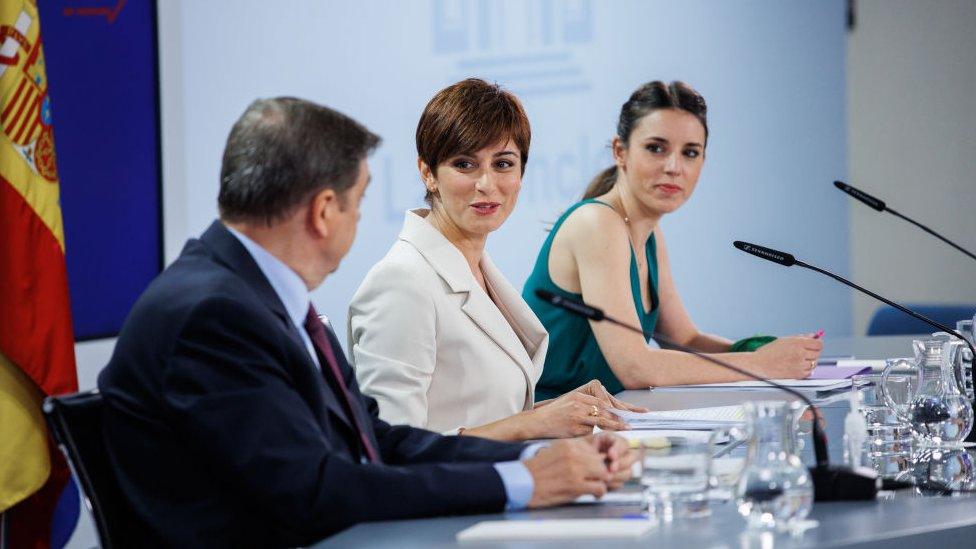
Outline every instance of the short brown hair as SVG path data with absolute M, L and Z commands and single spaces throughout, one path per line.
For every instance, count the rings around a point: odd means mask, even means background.
M 312 195 L 326 188 L 333 188 L 342 200 L 356 179 L 360 161 L 379 145 L 380 138 L 346 115 L 306 100 L 288 97 L 255 100 L 235 123 L 228 138 L 223 157 L 218 204 L 221 219 L 233 222 L 241 221 L 260 222 L 270 226 L 284 218 Z
M 507 137 L 513 140 L 519 150 L 521 158 L 521 169 L 523 176 L 527 162 L 531 137 L 530 124 L 518 97 L 498 86 L 477 78 L 468 78 L 443 89 L 432 98 L 425 108 L 418 123 L 416 134 L 416 143 L 418 155 L 435 174 L 439 164 L 458 154 L 470 154 L 496 143 Z M 430 202 L 431 195 L 429 191 L 424 199 Z

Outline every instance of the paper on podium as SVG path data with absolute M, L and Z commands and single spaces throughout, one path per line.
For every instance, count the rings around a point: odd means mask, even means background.
M 869 369 L 872 371 L 882 371 L 886 365 L 886 361 L 882 359 L 842 359 L 835 362 L 835 367 L 844 368 L 850 368 L 855 367 L 864 370 Z
M 669 429 L 692 430 L 709 430 L 733 427 L 744 422 L 745 418 L 741 405 L 726 406 L 646 412 L 642 413 L 616 409 L 609 410 L 626 422 L 631 429 Z
M 475 541 L 559 540 L 577 539 L 636 538 L 648 532 L 656 525 L 652 522 L 642 519 L 566 519 L 564 520 L 523 520 L 489 521 L 481 522 L 458 533 L 455 538 L 460 542 Z
M 642 491 L 614 491 L 606 493 L 604 496 L 598 499 L 594 496 L 590 494 L 585 494 L 574 500 L 573 504 L 606 505 L 638 505 L 643 503 L 644 495 Z
M 709 430 L 658 429 L 641 429 L 639 430 L 617 431 L 613 433 L 627 440 L 631 443 L 631 447 L 639 447 L 639 442 L 661 440 L 661 445 L 665 446 L 673 440 L 689 443 L 708 442 L 713 432 Z M 713 442 L 716 444 L 724 444 L 730 441 L 730 436 L 726 433 L 717 433 Z
M 656 391 L 690 391 L 706 389 L 711 390 L 776 390 L 769 383 L 757 380 L 746 380 L 737 382 L 657 387 L 650 388 Z M 800 380 L 794 379 L 776 379 L 770 380 L 783 386 L 803 391 L 825 392 L 846 388 L 850 388 L 852 383 L 851 379 L 838 379 L 834 378 L 826 379 L 815 379 L 809 378 Z

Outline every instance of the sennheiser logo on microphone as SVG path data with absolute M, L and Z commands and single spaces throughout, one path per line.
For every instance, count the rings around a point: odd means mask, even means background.
M 767 258 L 782 263 L 787 261 L 785 256 L 774 253 L 770 250 L 763 248 L 757 248 L 747 244 L 743 244 L 742 251 Z

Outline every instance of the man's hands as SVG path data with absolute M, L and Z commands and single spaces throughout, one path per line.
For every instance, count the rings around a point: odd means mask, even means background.
M 603 496 L 608 490 L 617 488 L 630 478 L 632 462 L 637 458 L 623 438 L 607 433 L 601 433 L 585 437 L 556 441 L 541 450 L 533 457 L 524 462 L 533 478 L 534 490 L 528 506 L 533 508 L 551 506 L 572 501 L 584 494 L 591 494 L 598 498 Z
M 604 462 L 611 476 L 606 486 L 610 490 L 619 489 L 632 475 L 632 466 L 637 458 L 637 453 L 631 450 L 628 441 L 622 437 L 607 433 L 600 433 L 584 438 L 604 457 Z

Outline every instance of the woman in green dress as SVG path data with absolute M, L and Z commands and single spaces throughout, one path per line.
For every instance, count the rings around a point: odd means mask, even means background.
M 705 101 L 699 93 L 682 82 L 653 81 L 639 87 L 622 107 L 612 147 L 614 165 L 597 175 L 587 188 L 582 200 L 568 208 L 552 227 L 522 294 L 550 334 L 549 352 L 536 391 L 537 399 L 551 398 L 592 379 L 599 379 L 612 394 L 624 389 L 744 380 L 743 376 L 686 353 L 649 347 L 643 336 L 611 324 L 591 322 L 542 301 L 534 294 L 537 288 L 582 300 L 603 309 L 608 315 L 642 327 L 648 333 L 660 333 L 675 342 L 708 353 L 761 376 L 773 378 L 806 378 L 822 350 L 822 342 L 811 336 L 781 337 L 751 353 L 732 352 L 732 341 L 699 331 L 686 312 L 672 280 L 664 237 L 659 226 L 660 219 L 686 202 L 695 188 L 704 162 L 708 135 Z

